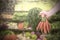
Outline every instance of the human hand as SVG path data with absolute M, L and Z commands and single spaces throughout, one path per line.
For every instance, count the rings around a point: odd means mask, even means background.
M 54 15 L 56 12 L 60 11 L 60 1 L 54 7 L 52 7 L 52 9 L 50 9 L 49 11 L 42 11 L 38 14 L 42 16 L 42 15 L 46 15 L 47 18 L 50 18 L 52 15 Z M 43 14 L 41 15 L 41 14 Z
M 40 17 L 45 17 L 49 18 L 50 17 L 48 11 L 42 11 L 38 14 L 42 16 Z

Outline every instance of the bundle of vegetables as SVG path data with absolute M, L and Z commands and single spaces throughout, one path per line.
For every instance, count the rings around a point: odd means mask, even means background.
M 49 33 L 50 29 L 50 22 L 49 24 L 47 17 L 45 16 L 47 15 L 42 13 L 41 16 L 42 17 L 40 22 L 39 23 L 37 27 L 37 30 L 41 30 L 41 32 L 47 34 L 45 33 Z
M 36 27 L 39 21 L 40 21 L 40 17 L 38 15 L 41 10 L 40 8 L 33 8 L 29 10 L 28 17 L 29 26 L 32 27 L 33 30 L 36 30 Z

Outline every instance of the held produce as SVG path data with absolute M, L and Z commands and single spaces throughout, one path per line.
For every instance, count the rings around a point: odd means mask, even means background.
M 40 17 L 38 15 L 41 10 L 40 8 L 35 8 L 37 7 L 30 9 L 28 13 L 28 17 L 27 15 L 29 26 L 34 30 L 36 30 L 36 27 L 39 21 L 40 21 Z
M 51 26 L 50 28 L 50 23 L 49 23 L 47 18 L 45 14 L 41 14 L 42 19 L 41 20 L 38 25 L 36 29 L 39 30 L 41 30 L 41 32 L 47 34 L 45 33 L 49 33 Z

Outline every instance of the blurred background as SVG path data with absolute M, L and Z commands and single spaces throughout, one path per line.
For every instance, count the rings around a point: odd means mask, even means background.
M 41 17 L 38 15 L 40 11 L 41 12 L 42 10 L 45 10 L 48 11 L 51 9 L 56 5 L 56 3 L 58 3 L 59 2 L 59 0 L 0 0 L 0 38 L 1 40 L 9 40 L 7 39 L 6 35 L 8 35 L 8 38 L 11 34 L 14 34 L 14 35 L 12 35 L 14 37 L 13 39 L 15 40 L 17 39 L 17 40 L 38 40 L 38 39 L 41 40 L 45 38 L 41 38 L 40 36 L 42 35 L 40 31 L 36 31 L 36 27 L 39 21 L 41 20 Z M 60 30 L 60 18 L 59 15 L 60 15 L 60 11 L 59 11 L 52 16 L 51 16 L 51 18 L 49 19 L 49 21 L 51 25 L 51 31 L 50 31 L 51 32 L 46 35 L 46 40 L 59 40 L 60 37 L 60 32 L 59 31 Z M 37 34 L 39 34 L 39 38 Z M 10 34 L 10 35 L 7 34 Z M 22 39 L 25 38 L 25 39 Z M 23 34 L 25 34 L 23 35 Z M 3 35 L 3 36 L 2 36 Z M 5 37 L 6 37 L 6 38 Z M 12 37 L 11 38 L 12 38 Z M 12 40 L 12 39 L 11 40 Z

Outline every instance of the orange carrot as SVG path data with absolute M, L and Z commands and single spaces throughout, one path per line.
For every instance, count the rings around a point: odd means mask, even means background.
M 48 29 L 47 27 L 49 33 L 50 30 L 50 26 L 51 27 L 49 23 L 48 24 Z
M 47 32 L 51 31 L 50 30 L 50 25 L 48 21 L 49 20 L 46 20 L 47 28 Z
M 36 29 L 37 31 L 39 28 L 41 23 L 40 21 Z
M 43 32 L 43 26 L 44 22 L 41 22 L 40 27 L 41 32 Z
M 44 33 L 47 33 L 46 26 L 47 25 L 45 21 L 44 23 Z
M 45 34 L 49 32 L 50 30 L 50 25 L 47 19 L 44 20 L 46 21 L 42 20 L 41 23 L 40 21 L 37 27 L 37 31 L 38 29 L 41 30 L 42 34 L 44 31 Z

